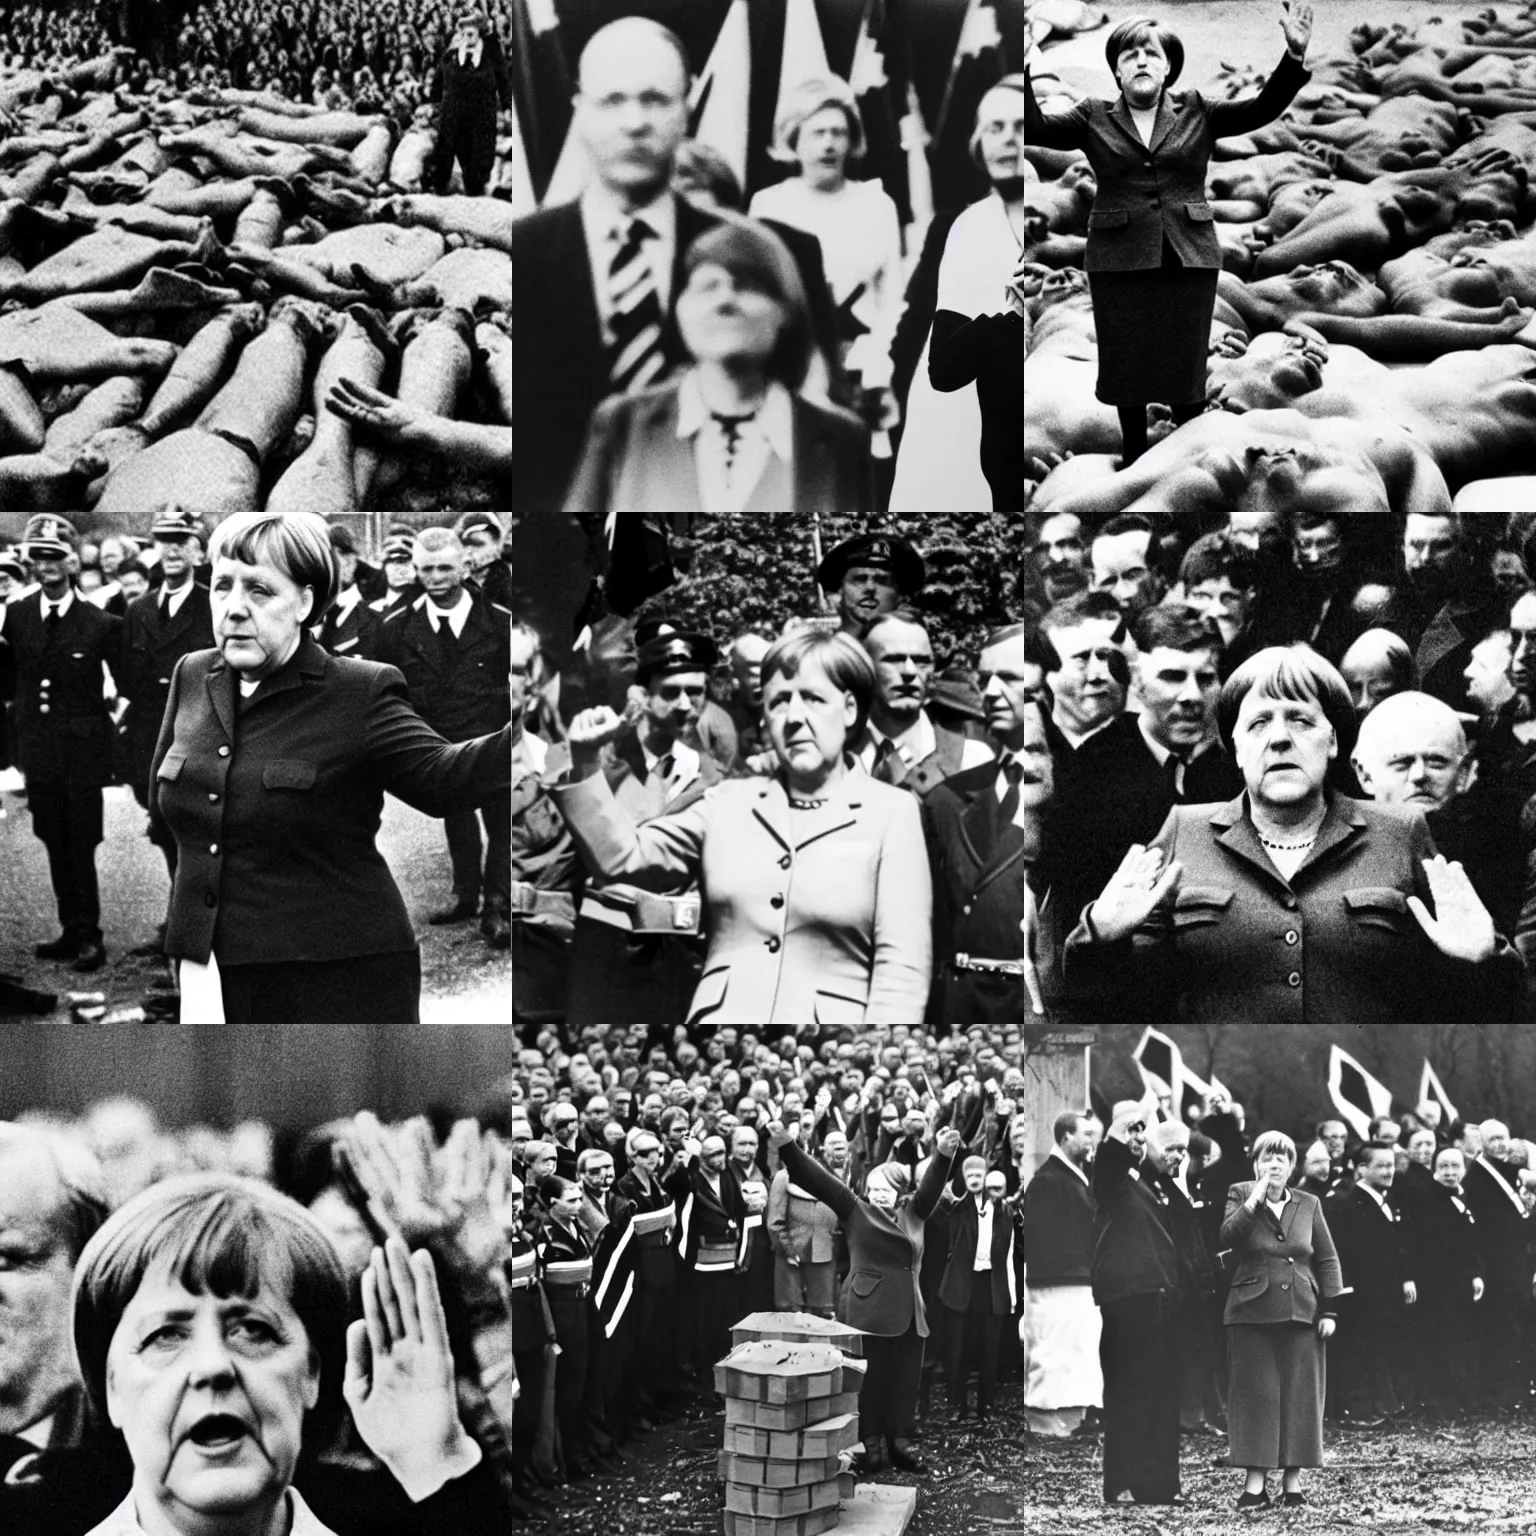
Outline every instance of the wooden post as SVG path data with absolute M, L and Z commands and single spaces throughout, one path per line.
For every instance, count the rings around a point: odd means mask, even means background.
M 1027 1171 L 1030 1175 L 1048 1155 L 1053 1144 L 1053 1125 L 1058 1114 L 1067 1109 L 1088 1106 L 1090 1049 L 1096 1036 L 1092 1030 L 1080 1029 L 1050 1032 L 1030 1052 L 1020 1067 L 1025 1079 L 1025 1089 L 1015 1108 L 1015 1115 L 1030 1127 L 1029 1154 L 1032 1161 Z

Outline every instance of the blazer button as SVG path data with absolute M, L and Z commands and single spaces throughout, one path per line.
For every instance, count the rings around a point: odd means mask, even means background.
M 211 843 L 209 849 L 211 855 L 217 855 L 219 850 L 217 843 Z
M 775 909 L 781 909 L 784 905 L 784 897 L 780 894 L 775 894 L 770 901 L 770 905 Z
M 51 680 L 48 678 L 41 678 L 39 681 L 40 688 L 47 688 L 51 686 Z
M 47 715 L 46 714 L 50 713 L 51 707 L 48 703 L 43 703 L 39 705 L 39 713 Z
M 1281 1289 L 1290 1289 L 1290 1284 L 1284 1281 L 1281 1285 Z
M 209 792 L 209 797 L 210 802 L 215 803 L 219 800 L 219 796 L 217 792 Z
M 222 745 L 217 750 L 217 754 L 221 757 L 226 757 L 230 755 L 230 748 L 226 745 Z
M 791 866 L 792 861 L 790 855 L 786 854 L 779 859 L 779 867 L 784 870 L 788 870 Z
M 765 942 L 766 946 L 770 953 L 777 953 L 781 946 L 781 940 L 776 936 L 770 936 Z
M 1287 931 L 1285 935 L 1285 942 L 1289 945 L 1294 945 L 1298 942 L 1299 936 L 1295 929 Z
M 1287 1260 L 1288 1264 L 1294 1265 L 1294 1258 L 1288 1258 Z
M 1299 987 L 1301 983 L 1301 977 L 1299 972 L 1292 971 L 1287 978 L 1288 984 L 1292 987 Z
M 205 893 L 204 899 L 205 907 L 212 908 L 216 906 L 217 899 L 215 893 L 211 892 Z
M 1288 910 L 1295 910 L 1297 906 L 1297 902 L 1296 897 L 1292 894 L 1288 893 L 1282 899 L 1282 905 Z

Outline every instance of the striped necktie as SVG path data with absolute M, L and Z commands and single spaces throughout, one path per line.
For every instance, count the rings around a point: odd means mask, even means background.
M 611 263 L 609 274 L 610 321 L 611 341 L 608 352 L 610 387 L 615 394 L 636 393 L 655 381 L 666 365 L 661 348 L 662 313 L 653 275 L 644 251 L 644 242 L 657 234 L 643 219 L 633 219 Z

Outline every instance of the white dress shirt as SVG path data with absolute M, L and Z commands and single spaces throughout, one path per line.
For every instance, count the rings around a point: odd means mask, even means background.
M 978 1229 L 974 1265 L 974 1272 L 991 1272 L 992 1264 L 990 1253 L 993 1237 L 995 1204 L 983 1196 L 978 1202 Z
M 650 203 L 625 214 L 615 197 L 600 182 L 594 181 L 581 193 L 580 208 L 599 318 L 606 333 L 611 310 L 609 287 L 612 262 L 628 235 L 631 220 L 641 218 L 656 234 L 645 241 L 644 248 L 663 316 L 670 314 L 672 273 L 676 250 L 677 209 L 673 193 L 664 191 Z
M 1364 1191 L 1379 1207 L 1388 1220 L 1394 1223 L 1397 1219 L 1396 1214 L 1387 1202 L 1385 1196 L 1368 1184 L 1361 1182 L 1356 1186 Z
M 174 618 L 193 589 L 194 583 L 190 578 L 178 588 L 163 587 L 158 599 L 161 610 L 168 618 Z
M 665 801 L 669 803 L 698 776 L 701 765 L 700 754 L 682 742 L 674 743 L 668 754 L 656 754 L 642 740 L 641 749 L 648 777 L 655 774 L 664 755 L 672 758 L 671 769 L 665 779 Z
M 87 1536 L 145 1536 L 144 1529 L 137 1519 L 131 1492 L 112 1515 L 93 1529 Z M 292 1517 L 289 1536 L 336 1536 L 335 1532 L 321 1523 L 296 1489 L 290 1487 L 287 1492 Z
M 41 601 L 41 615 L 46 621 L 52 612 L 57 612 L 60 618 L 66 615 L 72 606 L 74 599 L 74 590 L 71 586 L 66 592 L 65 596 L 57 602 L 52 602 L 45 597 Z
M 938 743 L 935 729 L 925 710 L 920 710 L 915 723 L 899 735 L 889 737 L 902 764 L 909 771 L 937 750 Z M 968 737 L 963 740 L 960 767 L 963 771 L 994 759 L 993 750 L 985 743 Z M 867 740 L 856 755 L 865 770 L 872 772 L 880 743 L 887 738 L 871 721 L 867 727 Z
M 695 371 L 684 375 L 679 388 L 677 437 L 684 441 L 692 439 L 702 512 L 741 512 L 750 498 L 771 458 L 776 456 L 789 472 L 793 466 L 793 421 L 791 396 L 781 383 L 773 381 L 755 415 L 739 427 L 735 452 L 728 463 L 726 431 L 712 414 L 703 396 Z
M 468 588 L 463 588 L 456 604 L 450 609 L 444 610 L 437 607 L 430 598 L 425 602 L 424 609 L 434 634 L 438 634 L 440 622 L 447 621 L 455 638 L 459 638 L 472 608 L 472 601 Z

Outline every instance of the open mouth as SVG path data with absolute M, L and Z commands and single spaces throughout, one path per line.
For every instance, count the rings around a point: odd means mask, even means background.
M 200 1449 L 212 1453 L 230 1450 L 241 1442 L 249 1432 L 247 1425 L 235 1415 L 218 1413 L 205 1416 L 194 1424 L 187 1438 Z

